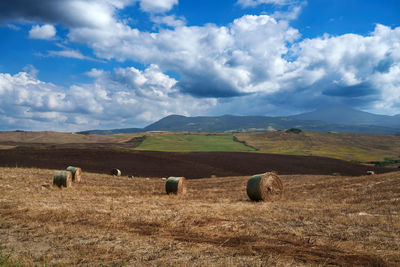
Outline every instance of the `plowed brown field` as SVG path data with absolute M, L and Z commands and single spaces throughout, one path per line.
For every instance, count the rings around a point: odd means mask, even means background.
M 307 156 L 297 156 L 235 152 L 203 152 L 181 153 L 146 151 L 133 151 L 128 148 L 86 148 L 51 148 L 25 147 L 21 146 L 14 149 L 0 150 L 0 166 L 16 167 L 33 167 L 51 169 L 63 169 L 68 165 L 78 166 L 87 171 L 102 173 L 109 173 L 112 168 L 118 168 L 126 175 L 153 177 L 182 176 L 189 178 L 209 177 L 214 174 L 219 177 L 230 176 L 248 175 L 270 171 L 275 171 L 281 174 L 326 174 L 339 173 L 343 175 L 357 176 L 365 174 L 367 170 L 374 170 L 377 174 L 394 170 L 392 169 L 378 168 L 330 158 Z
M 282 200 L 271 203 L 254 203 L 249 201 L 245 189 L 248 176 L 189 180 L 187 196 L 165 195 L 165 182 L 160 179 L 118 177 L 102 174 L 84 173 L 82 182 L 66 190 L 50 186 L 54 170 L 12 168 L 0 168 L 0 245 L 4 254 L 11 254 L 10 261 L 30 266 L 56 265 L 67 266 L 87 265 L 96 266 L 267 266 L 275 265 L 282 266 L 400 266 L 400 173 L 389 173 L 375 176 L 341 177 L 306 175 L 281 175 L 285 190 Z

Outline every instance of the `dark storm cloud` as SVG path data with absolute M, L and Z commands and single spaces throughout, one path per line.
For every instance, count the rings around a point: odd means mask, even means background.
M 8 22 L 20 22 L 61 23 L 71 27 L 80 27 L 84 26 L 91 27 L 96 27 L 96 18 L 91 18 L 87 17 L 93 15 L 92 11 L 95 10 L 97 14 L 99 12 L 111 15 L 113 10 L 113 6 L 102 1 L 97 1 L 89 0 L 81 3 L 63 0 L 22 0 L 4 1 L 4 0 L 0 2 L 0 23 L 4 24 Z M 81 15 L 86 12 L 86 17 Z
M 331 96 L 349 98 L 356 98 L 369 96 L 378 94 L 380 92 L 379 91 L 372 87 L 370 84 L 366 83 L 361 83 L 356 85 L 350 86 L 339 86 L 327 89 L 322 92 L 323 94 L 327 96 Z
M 245 95 L 245 93 L 240 92 L 231 84 L 229 82 L 212 75 L 207 76 L 205 75 L 194 75 L 189 77 L 185 76 L 177 83 L 177 87 L 184 93 L 189 94 L 195 97 L 201 98 L 205 97 L 222 98 L 241 96 Z

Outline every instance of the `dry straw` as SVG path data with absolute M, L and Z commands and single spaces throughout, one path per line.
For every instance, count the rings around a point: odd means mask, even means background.
M 185 178 L 183 177 L 169 177 L 166 183 L 166 193 L 168 194 L 172 193 L 177 194 L 185 194 L 187 190 L 187 183 Z
M 81 180 L 82 172 L 81 168 L 77 167 L 70 166 L 66 168 L 66 170 L 71 172 L 72 174 L 72 180 L 75 182 L 80 182 Z
M 117 176 L 121 176 L 121 171 L 118 169 L 115 168 L 111 170 L 111 175 Z
M 271 172 L 267 172 L 263 174 L 258 174 L 251 177 L 248 181 L 246 190 L 248 195 L 251 200 L 256 201 L 272 201 L 280 199 L 282 195 L 283 189 L 283 185 L 279 177 L 276 173 Z
M 72 173 L 69 171 L 57 171 L 54 176 L 53 181 L 53 185 L 55 185 L 59 187 L 71 187 L 72 183 Z

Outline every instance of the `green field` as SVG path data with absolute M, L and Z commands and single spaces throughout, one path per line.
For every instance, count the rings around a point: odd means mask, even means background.
M 305 155 L 320 156 L 366 163 L 375 161 L 400 160 L 400 136 L 392 135 L 377 135 L 333 133 L 302 132 L 298 134 L 281 131 L 276 132 L 221 134 L 193 133 L 146 133 L 146 139 L 135 149 L 140 150 L 169 151 L 184 152 L 208 152 L 215 151 L 238 152 L 251 152 L 281 154 L 292 155 Z M 138 137 L 134 135 L 124 137 Z
M 229 134 L 161 134 L 159 135 L 153 135 L 147 136 L 145 140 L 135 149 L 140 150 L 169 151 L 190 152 L 188 151 L 199 152 L 223 151 L 230 152 L 252 152 L 258 150 L 254 148 L 233 140 L 233 135 Z

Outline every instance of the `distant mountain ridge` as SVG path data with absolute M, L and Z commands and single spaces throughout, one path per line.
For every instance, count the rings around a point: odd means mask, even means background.
M 210 116 L 188 117 L 179 115 L 171 115 L 163 118 L 141 129 L 137 128 L 106 130 L 97 130 L 81 132 L 80 133 L 112 134 L 115 133 L 131 133 L 135 132 L 158 131 L 183 132 L 227 132 L 250 131 L 268 131 L 281 130 L 291 128 L 299 128 L 307 131 L 326 132 L 365 133 L 370 134 L 400 134 L 400 115 L 392 116 L 378 115 L 349 108 L 323 108 L 315 111 L 287 117 L 247 116 L 238 116 L 228 115 L 212 117 Z
M 388 127 L 396 128 L 400 128 L 400 114 L 393 116 L 383 115 L 379 115 L 366 112 L 347 107 L 324 107 L 326 108 L 321 108 L 314 111 L 301 114 L 297 115 L 290 116 L 291 118 L 303 120 L 319 120 L 328 123 L 350 125 L 370 125 Z

